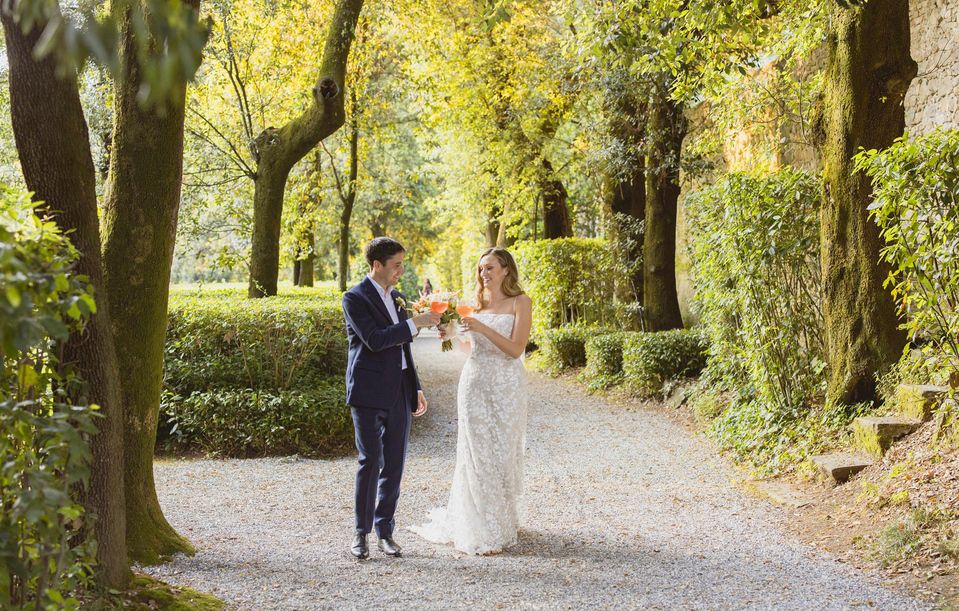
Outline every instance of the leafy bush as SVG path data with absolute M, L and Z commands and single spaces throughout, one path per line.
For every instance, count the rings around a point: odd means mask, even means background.
M 88 437 L 95 433 L 93 408 L 69 404 L 67 392 L 81 382 L 57 360 L 57 343 L 66 339 L 70 331 L 78 329 L 96 308 L 86 279 L 71 270 L 78 255 L 54 224 L 36 218 L 28 195 L 17 195 L 0 186 L 0 274 L 3 289 L 0 293 L 0 348 L 3 358 L 0 373 L 0 499 L 0 607 L 75 608 L 79 604 L 70 594 L 88 583 L 94 556 L 91 519 L 74 496 L 81 494 L 89 479 L 90 459 Z
M 546 329 L 569 325 L 611 325 L 615 320 L 615 312 L 613 304 L 615 279 L 618 273 L 608 243 L 602 239 L 562 238 L 517 243 L 511 250 L 517 262 L 524 286 L 533 303 L 533 333 L 537 335 Z
M 585 346 L 587 339 L 597 334 L 609 333 L 609 329 L 583 326 L 568 325 L 563 327 L 545 330 L 537 336 L 538 358 L 546 371 L 556 374 L 571 368 L 580 367 L 586 365 L 586 357 Z
M 892 266 L 893 294 L 906 321 L 904 326 L 914 338 L 926 341 L 923 350 L 929 368 L 946 370 L 953 378 L 955 386 L 959 386 L 959 164 L 959 130 L 938 130 L 930 134 L 914 138 L 903 137 L 882 152 L 871 150 L 860 153 L 856 158 L 856 169 L 866 172 L 872 181 L 874 202 L 870 206 L 871 214 L 878 223 L 885 243 L 880 256 Z
M 710 338 L 709 376 L 729 389 L 746 389 L 760 401 L 785 413 L 816 399 L 823 392 L 825 360 L 824 324 L 820 307 L 821 283 L 818 218 L 820 185 L 814 176 L 788 168 L 771 175 L 755 176 L 735 173 L 687 198 L 696 308 Z
M 353 439 L 350 413 L 343 401 L 347 344 L 339 293 L 328 288 L 312 289 L 299 288 L 276 297 L 248 300 L 242 290 L 189 292 L 177 291 L 172 295 L 166 345 L 165 393 L 161 408 L 160 442 L 169 449 L 190 449 L 231 456 L 298 453 L 305 455 L 328 455 L 340 451 Z
M 352 447 L 353 428 L 348 409 L 344 404 L 345 391 L 342 383 L 329 379 L 308 390 L 256 391 L 245 389 L 216 389 L 194 392 L 184 397 L 165 392 L 161 404 L 161 411 L 165 414 L 164 435 L 168 445 L 218 455 L 241 457 L 300 454 L 307 456 L 335 455 Z
M 622 355 L 623 372 L 627 387 L 632 391 L 645 396 L 650 396 L 660 392 L 667 381 L 698 375 L 705 366 L 708 344 L 705 337 L 699 330 L 674 330 L 648 333 L 636 332 L 626 333 L 623 340 Z
M 585 349 L 586 367 L 580 375 L 580 380 L 586 384 L 589 389 L 601 389 L 619 384 L 623 378 L 623 346 L 627 333 L 623 332 L 617 332 L 589 337 L 585 343 Z

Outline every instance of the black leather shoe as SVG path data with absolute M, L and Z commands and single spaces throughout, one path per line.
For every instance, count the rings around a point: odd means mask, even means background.
M 378 539 L 378 549 L 389 556 L 397 557 L 401 557 L 401 547 L 390 537 Z
M 369 556 L 369 550 L 367 542 L 367 535 L 358 533 L 354 537 L 351 549 L 351 554 L 358 559 L 367 559 Z

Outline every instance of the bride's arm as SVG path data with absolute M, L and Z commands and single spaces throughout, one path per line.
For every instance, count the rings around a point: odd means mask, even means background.
M 469 326 L 472 331 L 482 334 L 507 355 L 515 359 L 519 358 L 524 354 L 530 335 L 532 316 L 532 304 L 530 298 L 524 294 L 516 297 L 516 304 L 515 317 L 512 335 L 508 337 L 503 336 L 486 325 L 473 318 L 469 318 Z

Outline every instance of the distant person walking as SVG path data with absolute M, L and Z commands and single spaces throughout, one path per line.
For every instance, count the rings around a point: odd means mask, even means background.
M 429 279 L 426 279 L 420 291 L 420 297 L 423 298 L 429 295 L 433 292 L 433 289 Z

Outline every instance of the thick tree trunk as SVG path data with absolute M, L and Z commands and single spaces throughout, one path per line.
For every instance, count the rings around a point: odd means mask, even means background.
M 84 499 L 85 506 L 96 515 L 97 562 L 98 580 L 105 587 L 121 589 L 127 585 L 130 575 L 126 552 L 123 473 L 122 407 L 117 376 L 118 366 L 111 330 L 111 311 L 103 280 L 97 207 L 95 170 L 90 151 L 88 128 L 83 114 L 75 74 L 59 80 L 52 58 L 37 62 L 32 54 L 44 24 L 39 24 L 26 37 L 7 11 L 1 11 L 8 64 L 12 124 L 20 161 L 26 185 L 63 230 L 80 253 L 77 271 L 88 276 L 99 308 L 82 333 L 74 333 L 67 341 L 64 352 L 65 363 L 74 365 L 86 383 L 86 396 L 78 399 L 99 405 L 98 433 L 92 440 L 92 459 L 90 483 Z
M 655 94 L 649 108 L 647 135 L 650 140 L 646 163 L 646 177 L 644 259 L 643 301 L 648 328 L 653 331 L 683 328 L 676 290 L 675 259 L 677 205 L 680 192 L 679 179 L 681 146 L 686 132 L 686 124 L 682 107 L 668 98 L 665 93 Z
M 153 462 L 162 379 L 170 275 L 173 256 L 182 176 L 185 83 L 181 84 L 176 100 L 167 104 L 162 112 L 142 109 L 137 99 L 143 79 L 137 59 L 137 43 L 133 30 L 132 7 L 122 16 L 121 73 L 115 88 L 115 112 L 111 164 L 104 202 L 104 260 L 105 278 L 113 320 L 113 330 L 118 357 L 123 366 L 120 377 L 125 419 L 124 429 L 127 546 L 131 559 L 150 565 L 175 552 L 193 553 L 193 547 L 168 524 L 160 508 L 154 483 Z
M 897 0 L 871 0 L 861 6 L 846 8 L 835 6 L 829 43 L 829 59 L 820 114 L 817 121 L 824 180 L 821 219 L 821 249 L 824 286 L 824 312 L 830 372 L 827 401 L 849 404 L 876 400 L 876 378 L 900 357 L 906 338 L 899 328 L 893 300 L 882 285 L 890 270 L 880 259 L 881 242 L 877 225 L 868 218 L 871 189 L 868 177 L 854 172 L 851 157 L 860 149 L 883 149 L 904 133 L 903 97 L 918 68 L 910 55 L 910 28 L 908 2 Z
M 299 286 L 299 280 L 301 272 L 302 262 L 300 258 L 299 259 L 300 253 L 298 248 L 296 258 L 293 263 L 293 274 L 292 274 L 294 286 Z
M 344 91 L 347 61 L 358 17 L 363 5 L 363 0 L 339 0 L 328 30 L 324 52 L 317 82 L 312 91 L 313 101 L 306 111 L 279 129 L 269 128 L 256 138 L 257 172 L 254 197 L 254 223 L 251 258 L 251 271 L 248 291 L 250 298 L 276 294 L 279 257 L 279 238 L 285 186 L 290 169 L 323 139 L 341 127 L 344 122 Z
M 550 161 L 544 157 L 542 161 L 542 180 L 540 186 L 542 194 L 544 227 L 544 238 L 552 239 L 574 236 L 568 206 L 568 194 L 561 180 L 559 180 Z

